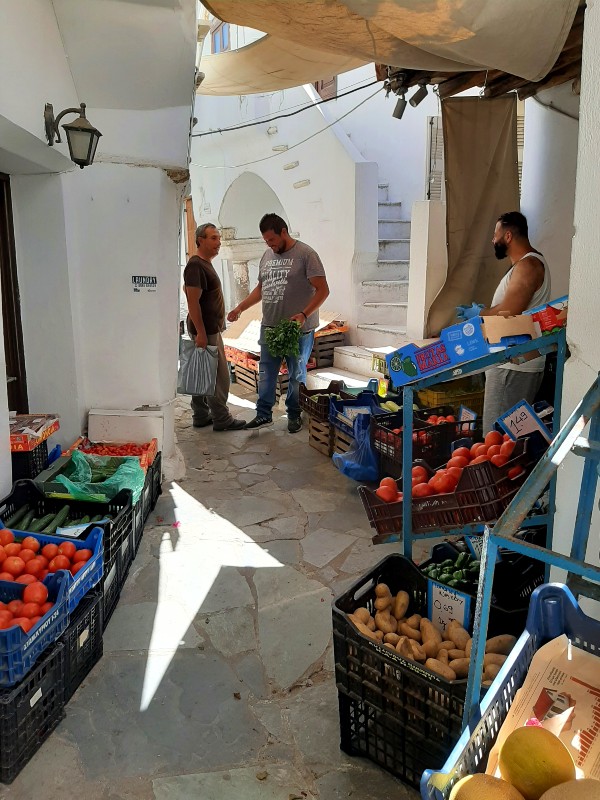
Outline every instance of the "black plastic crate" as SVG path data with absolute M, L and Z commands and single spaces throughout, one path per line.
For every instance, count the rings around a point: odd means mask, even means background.
M 162 455 L 159 450 L 148 470 L 150 478 L 151 493 L 149 497 L 150 501 L 150 506 L 144 505 L 144 521 L 146 520 L 152 510 L 155 508 L 158 498 L 162 492 Z
M 65 654 L 64 646 L 59 642 L 49 649 L 45 656 L 18 685 L 8 690 L 0 690 L 0 781 L 7 784 L 11 783 L 64 717 L 65 695 L 64 676 Z
M 343 391 L 344 384 L 343 381 L 334 380 L 330 382 L 329 386 L 325 389 L 308 389 L 305 385 L 301 383 L 299 389 L 299 404 L 301 409 L 314 419 L 321 422 L 329 422 L 330 395 L 337 395 L 344 399 L 352 399 L 356 396 Z
M 413 786 L 418 787 L 421 776 L 430 763 L 443 763 L 448 756 L 448 748 L 437 743 L 436 739 L 424 741 L 405 725 L 403 718 L 387 713 L 357 697 L 338 691 L 340 730 L 340 747 L 347 755 L 367 758 L 403 781 Z
M 109 571 L 105 573 L 101 586 L 103 599 L 102 602 L 102 608 L 103 630 L 105 629 L 117 605 L 120 598 L 121 589 L 124 581 L 124 577 L 121 560 L 120 550 L 116 555 L 115 559 Z
M 109 572 L 116 557 L 116 553 L 120 552 L 124 539 L 132 533 L 132 492 L 127 489 L 121 490 L 110 502 L 106 503 L 47 497 L 32 480 L 23 480 L 15 483 L 11 493 L 0 502 L 0 519 L 5 520 L 27 503 L 39 518 L 51 512 L 57 512 L 66 505 L 70 505 L 70 517 L 75 521 L 85 516 L 110 515 L 112 519 L 99 525 L 104 531 L 103 540 L 105 573 Z M 78 538 L 86 538 L 91 529 L 86 529 Z
M 46 439 L 38 445 L 30 451 L 16 452 L 11 453 L 13 481 L 24 479 L 33 479 L 48 467 L 48 444 Z
M 404 732 L 405 751 L 396 752 L 394 773 L 408 780 L 415 747 L 422 751 L 424 763 L 443 763 L 461 734 L 466 680 L 448 681 L 417 662 L 408 660 L 360 634 L 346 616 L 362 605 L 374 614 L 375 586 L 379 583 L 386 583 L 394 595 L 403 589 L 411 598 L 407 616 L 417 613 L 427 616 L 427 578 L 410 560 L 395 553 L 385 558 L 349 589 L 335 600 L 332 609 L 335 671 L 338 690 L 353 701 L 358 701 L 362 712 L 369 706 L 376 711 L 375 719 L 390 717 Z M 492 604 L 490 611 L 489 636 L 506 633 L 519 636 L 525 627 L 527 610 L 507 611 Z M 471 606 L 471 631 L 475 608 Z
M 79 686 L 103 654 L 103 596 L 102 591 L 95 588 L 89 592 L 81 602 L 72 616 L 70 624 L 60 640 L 65 649 L 65 668 L 64 672 L 65 686 L 65 704 L 69 701 Z

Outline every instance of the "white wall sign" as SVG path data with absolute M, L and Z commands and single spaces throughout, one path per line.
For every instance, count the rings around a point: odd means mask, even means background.
M 470 625 L 470 608 L 471 600 L 470 596 L 445 585 L 428 579 L 428 614 L 434 626 L 443 634 L 451 620 L 456 619 L 468 630 Z
M 156 292 L 157 288 L 157 276 L 132 276 L 132 286 L 134 292 Z

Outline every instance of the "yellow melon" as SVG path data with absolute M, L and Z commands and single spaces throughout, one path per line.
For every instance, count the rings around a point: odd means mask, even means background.
M 489 775 L 481 774 L 466 776 L 456 783 L 452 789 L 449 800 L 523 800 L 523 796 L 512 786 L 504 780 Z
M 600 781 L 590 778 L 570 781 L 560 784 L 550 789 L 542 795 L 541 800 L 600 800 Z
M 516 729 L 506 738 L 499 755 L 499 767 L 501 776 L 515 787 L 526 800 L 539 800 L 546 791 L 555 786 L 575 779 L 576 774 L 574 762 L 569 751 L 559 738 L 545 729 L 537 726 L 529 726 Z

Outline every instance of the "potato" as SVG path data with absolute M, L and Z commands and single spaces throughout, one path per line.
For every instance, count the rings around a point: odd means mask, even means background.
M 384 642 L 389 644 L 395 647 L 401 637 L 395 633 L 388 633 L 384 635 Z
M 383 646 L 391 651 L 395 653 L 396 651 L 395 647 L 391 644 L 386 642 L 384 642 Z
M 426 667 L 447 680 L 452 681 L 456 679 L 456 674 L 449 666 L 442 663 L 438 660 L 434 658 L 428 658 L 425 663 Z
M 391 596 L 390 588 L 385 584 L 382 583 L 375 586 L 375 593 L 376 597 L 380 597 Z
M 443 640 L 439 645 L 439 649 L 448 649 L 448 650 L 457 648 L 453 641 L 449 640 Z
M 470 638 L 465 647 L 465 655 L 468 659 L 469 658 L 471 654 L 472 644 L 472 638 L 471 640 Z
M 408 641 L 410 646 L 412 650 L 413 656 L 416 661 L 425 662 L 427 657 L 424 651 L 417 641 L 409 638 Z
M 369 617 L 369 619 L 367 623 L 366 623 L 368 628 L 372 631 L 374 632 L 376 630 L 376 626 L 375 621 L 373 617 Z
M 458 678 L 464 678 L 468 677 L 470 659 L 463 658 L 450 661 L 448 666 L 455 672 Z
M 399 591 L 396 596 L 393 603 L 393 610 L 392 612 L 395 618 L 398 619 L 404 617 L 409 606 L 410 598 L 407 592 L 403 591 Z
M 362 607 L 357 609 L 353 612 L 353 616 L 357 618 L 361 622 L 366 625 L 369 621 L 371 617 L 369 610 L 366 608 Z
M 427 618 L 423 618 L 420 623 L 420 629 L 423 643 L 430 641 L 434 641 L 438 647 L 442 640 L 442 635 Z
M 402 656 L 411 660 L 414 660 L 413 651 L 410 645 L 410 641 L 407 636 L 402 636 L 396 646 L 396 651 Z
M 378 611 L 375 615 L 375 623 L 377 628 L 385 634 L 390 633 L 396 633 L 397 627 L 397 623 L 394 617 L 392 617 L 389 611 Z
M 428 659 L 429 658 L 436 658 L 438 654 L 439 650 L 439 644 L 433 639 L 429 639 L 428 641 L 423 643 L 422 647 Z
M 437 660 L 444 664 L 449 664 L 448 650 L 444 649 L 439 649 L 437 655 Z
M 516 642 L 516 637 L 509 635 L 500 635 L 495 637 L 494 637 L 487 640 L 485 650 L 486 653 L 493 653 L 507 655 L 510 653 Z
M 393 599 L 391 595 L 384 595 L 386 596 L 377 597 L 374 604 L 376 611 L 380 611 L 391 610 Z
M 383 642 L 384 634 L 381 630 L 376 630 L 374 633 L 375 639 L 381 643 Z
M 406 623 L 400 623 L 398 626 L 398 632 L 402 635 L 404 635 L 421 643 L 421 633 Z
M 484 670 L 483 676 L 483 680 L 487 680 L 492 681 L 497 675 L 501 668 L 501 666 L 496 664 L 488 664 Z
M 413 614 L 412 616 L 406 619 L 406 623 L 411 627 L 417 629 L 415 630 L 420 630 L 420 622 L 422 618 L 420 614 Z
M 484 655 L 484 668 L 486 668 L 492 664 L 502 666 L 507 657 L 507 656 L 500 654 L 492 653 L 488 653 Z
M 449 660 L 454 660 L 459 659 L 466 658 L 466 655 L 464 651 L 456 649 L 451 649 L 447 651 Z
M 490 686 L 491 686 L 492 682 L 491 680 L 483 680 L 481 684 L 481 686 L 486 688 Z
M 367 626 L 351 615 L 349 617 L 355 626 L 359 631 L 363 635 L 372 640 L 377 641 L 377 638 L 374 632 L 370 630 Z
M 457 649 L 465 650 L 467 644 L 470 638 L 470 635 L 458 621 L 452 620 L 448 626 L 447 631 L 447 635 L 455 644 Z

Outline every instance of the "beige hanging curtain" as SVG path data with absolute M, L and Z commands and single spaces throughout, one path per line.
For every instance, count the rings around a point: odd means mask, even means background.
M 442 328 L 455 322 L 455 306 L 475 301 L 489 306 L 495 289 L 509 265 L 496 259 L 491 242 L 497 218 L 504 212 L 519 210 L 517 131 L 517 97 L 513 94 L 494 99 L 471 97 L 446 99 L 442 104 L 447 215 L 448 269 L 446 282 L 429 310 L 427 330 L 429 336 L 437 336 Z
M 270 37 L 261 47 L 267 58 L 264 66 L 249 59 L 246 75 L 238 71 L 237 93 L 244 93 L 244 87 L 258 86 L 272 74 L 269 65 L 271 58 L 276 58 L 279 80 L 285 77 L 286 59 L 281 57 L 287 48 L 289 69 L 298 71 L 302 55 L 295 51 L 297 45 L 367 63 L 373 62 L 436 74 L 447 72 L 478 71 L 484 69 L 500 70 L 535 82 L 547 74 L 557 59 L 570 29 L 580 0 L 425 0 L 211 0 L 204 4 L 209 11 L 224 21 L 266 32 Z M 313 65 L 306 64 L 301 77 L 302 82 L 313 82 Z M 214 93 L 209 80 L 199 90 L 203 93 Z M 203 58 L 199 69 L 205 72 Z M 225 53 L 216 58 L 228 58 Z

